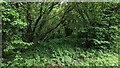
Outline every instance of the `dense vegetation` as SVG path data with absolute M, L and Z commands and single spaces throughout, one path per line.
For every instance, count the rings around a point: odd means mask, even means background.
M 72 2 L 74 3 L 70 3 L 48 2 L 43 2 L 29 3 L 31 2 L 26 3 L 22 2 L 16 3 L 11 2 L 9 3 L 3 2 L 1 7 L 2 13 L 2 53 L 2 62 L 1 66 L 7 67 L 10 66 L 118 66 L 118 50 L 120 43 L 120 3 L 87 3 L 89 2 L 82 3 Z

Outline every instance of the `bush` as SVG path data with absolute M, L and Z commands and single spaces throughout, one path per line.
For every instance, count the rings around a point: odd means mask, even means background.
M 3 42 L 2 40 L 3 48 L 3 57 L 7 57 L 9 55 L 16 54 L 16 52 L 22 49 L 27 48 L 27 47 L 32 45 L 32 43 L 23 42 L 22 39 L 22 37 L 23 31 L 22 31 L 25 27 L 26 29 L 27 24 L 28 23 L 24 22 L 20 19 L 19 18 L 19 13 L 16 13 L 18 12 L 14 9 L 11 9 L 11 5 L 10 7 L 9 4 L 4 2 L 3 4 L 2 2 L 2 26 L 3 26 L 2 30 L 3 36 L 2 35 L 3 39 L 2 38 Z

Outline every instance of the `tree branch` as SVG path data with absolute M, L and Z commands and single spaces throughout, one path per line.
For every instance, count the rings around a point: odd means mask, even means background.
M 75 9 L 81 16 L 84 20 L 86 22 L 87 22 L 82 11 L 78 5 L 76 3 L 76 8 Z
M 39 21 L 42 17 L 42 7 L 43 3 L 41 3 L 40 8 L 40 15 L 36 21 L 34 27 L 33 28 L 33 32 L 32 30 L 33 34 L 34 34 L 36 27 Z
M 46 35 L 43 36 L 43 40 L 41 41 L 45 41 L 46 39 L 48 34 L 50 33 L 55 29 L 61 24 L 63 24 L 65 20 L 65 18 L 64 18 L 66 13 L 70 12 L 73 8 L 72 7 L 71 9 L 69 5 L 68 7 L 61 18 L 60 22 L 56 25 L 57 26 L 53 28 L 44 34 Z
M 47 13 L 45 13 L 45 11 L 42 13 L 41 13 L 39 17 L 38 18 L 35 23 L 35 26 L 33 28 L 33 36 L 35 32 L 35 30 L 39 22 L 39 20 L 44 16 L 42 14 L 46 14 L 48 15 L 52 10 L 55 4 L 56 5 L 58 3 L 54 4 L 56 3 L 52 3 L 52 4 L 48 9 Z M 42 23 L 41 21 L 40 28 L 41 30 L 42 28 L 42 26 L 46 23 L 44 22 Z M 42 5 L 41 6 L 41 12 L 42 12 Z

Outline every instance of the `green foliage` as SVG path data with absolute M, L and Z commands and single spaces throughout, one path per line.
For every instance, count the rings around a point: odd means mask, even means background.
M 57 2 L 49 3 L 50 2 L 43 3 L 45 2 L 37 3 L 21 3 L 23 2 L 15 3 L 11 3 L 3 2 L 2 5 L 1 9 L 2 13 L 2 30 L 3 58 L 3 63 L 0 65 L 5 67 L 14 66 L 118 66 L 118 50 L 120 43 L 120 15 L 119 8 L 120 4 L 118 3 L 67 3 L 61 4 Z
M 20 18 L 19 20 L 19 13 L 14 9 L 12 9 L 8 3 L 2 3 L 3 7 L 2 12 L 2 23 L 3 29 L 2 30 L 3 36 L 3 40 L 2 38 L 3 42 L 2 41 L 3 45 L 3 56 L 14 54 L 16 53 L 16 49 L 19 50 L 23 48 L 25 48 L 32 45 L 32 43 L 23 42 L 22 40 L 22 36 L 23 32 L 22 31 L 25 27 L 26 29 L 27 23 L 23 22 Z
M 119 42 L 115 41 L 119 38 L 117 37 L 120 37 L 119 32 L 120 29 L 119 28 L 120 16 L 118 12 L 120 12 L 114 9 L 114 8 L 118 6 L 116 3 L 110 3 L 102 4 L 104 3 L 100 4 L 102 3 L 84 3 L 80 5 L 85 7 L 81 7 L 79 8 L 82 8 L 81 12 L 84 11 L 83 14 L 84 12 L 84 16 L 82 17 L 85 17 L 84 21 L 87 20 L 85 21 L 89 20 L 88 21 L 84 26 L 83 24 L 82 28 L 80 27 L 78 28 L 80 28 L 78 32 L 81 31 L 79 32 L 84 32 L 82 31 L 86 32 L 86 35 L 85 36 L 83 35 L 86 39 L 83 41 L 83 39 L 79 40 L 80 41 L 81 41 L 85 43 L 83 44 L 87 46 L 85 47 L 89 46 L 87 47 L 97 47 L 104 46 L 110 48 L 114 48 L 112 47 L 117 45 L 115 44 Z M 83 27 L 85 29 L 82 29 Z M 93 14 L 95 15 L 90 15 Z M 101 5 L 105 5 L 103 6 Z M 88 6 L 86 7 L 84 6 Z M 104 7 L 104 9 L 102 8 Z M 78 13 L 80 13 L 79 11 Z M 89 42 L 86 42 L 87 41 Z
M 56 39 L 54 40 L 50 40 L 50 42 L 46 42 L 43 44 L 37 47 L 36 47 L 24 52 L 25 53 L 20 53 L 18 52 L 13 60 L 7 62 L 2 64 L 4 66 L 118 66 L 118 54 L 113 52 L 109 52 L 109 50 L 92 49 L 87 49 L 75 47 L 72 43 L 73 42 L 67 42 L 72 39 L 70 38 L 65 38 L 61 39 L 58 40 Z M 52 41 L 56 41 L 56 43 L 54 42 Z M 66 42 L 63 41 L 67 40 L 66 41 Z M 74 41 L 73 39 L 72 41 Z M 39 48 L 41 49 L 38 49 Z

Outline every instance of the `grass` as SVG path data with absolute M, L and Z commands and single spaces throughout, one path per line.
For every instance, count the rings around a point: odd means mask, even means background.
M 45 43 L 42 45 L 37 45 L 37 47 L 32 48 L 22 53 L 18 53 L 15 58 L 7 62 L 2 64 L 2 66 L 118 66 L 118 54 L 107 50 L 95 49 L 87 49 L 82 47 L 81 48 L 79 44 L 75 45 L 76 43 L 76 41 L 73 37 L 72 41 L 71 38 L 60 38 L 62 39 L 56 39 L 50 40 L 50 41 Z

